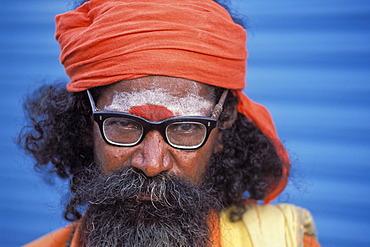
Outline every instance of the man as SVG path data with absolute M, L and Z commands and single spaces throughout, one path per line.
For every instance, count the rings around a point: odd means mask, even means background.
M 62 85 L 43 86 L 25 102 L 32 128 L 25 128 L 20 136 L 22 146 L 35 157 L 38 166 L 47 168 L 62 178 L 70 179 L 70 197 L 64 217 L 74 223 L 31 243 L 27 246 L 318 246 L 311 217 L 306 210 L 288 204 L 273 206 L 267 204 L 283 190 L 286 184 L 290 166 L 288 156 L 278 138 L 270 115 L 264 107 L 251 101 L 241 90 L 245 87 L 246 32 L 242 26 L 234 22 L 227 10 L 214 0 L 90 0 L 71 12 L 57 16 L 56 36 L 61 48 L 60 59 L 71 79 L 66 88 Z M 266 205 L 257 205 L 261 199 Z

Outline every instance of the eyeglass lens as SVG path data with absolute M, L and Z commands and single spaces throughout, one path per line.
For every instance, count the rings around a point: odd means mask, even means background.
M 104 134 L 109 141 L 118 144 L 133 144 L 137 143 L 140 139 L 143 133 L 143 128 L 140 123 L 139 123 L 134 120 L 129 119 L 121 117 L 122 118 L 116 117 L 112 117 L 106 119 L 103 124 L 103 128 Z
M 194 122 L 176 122 L 178 123 L 173 123 L 169 125 L 166 129 L 166 135 L 168 140 L 173 146 L 184 147 L 194 147 L 198 146 L 203 143 L 205 138 L 207 129 L 203 124 Z

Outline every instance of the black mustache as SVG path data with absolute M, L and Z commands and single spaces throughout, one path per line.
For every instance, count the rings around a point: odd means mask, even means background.
M 126 201 L 130 200 L 143 201 L 150 201 L 154 206 L 159 205 L 167 207 L 178 207 L 182 205 L 182 202 L 188 202 L 190 199 L 196 203 L 202 200 L 202 193 L 199 192 L 199 187 L 191 182 L 173 175 L 164 174 L 160 174 L 154 177 L 148 177 L 140 171 L 131 167 L 117 171 L 109 175 L 104 176 L 101 173 L 78 189 L 75 194 L 86 202 L 93 205 L 109 205 L 117 203 L 117 201 Z

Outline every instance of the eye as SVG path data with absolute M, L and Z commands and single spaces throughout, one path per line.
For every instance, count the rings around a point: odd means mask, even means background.
M 130 127 L 128 126 L 132 125 L 132 123 L 126 119 L 119 119 L 121 120 L 116 120 L 111 122 L 110 124 L 113 125 L 117 125 L 119 127 Z
M 204 131 L 204 127 L 203 125 L 199 123 L 183 122 L 181 123 L 175 123 L 170 125 L 168 129 L 168 131 L 172 133 L 174 135 L 195 135 L 202 131 L 202 132 Z
M 199 128 L 197 124 L 185 123 L 181 124 L 179 124 L 176 129 L 177 131 L 184 132 L 188 132 L 196 130 L 198 128 Z
M 113 128 L 119 130 L 128 130 L 137 129 L 141 129 L 140 125 L 135 121 L 129 119 L 123 118 L 109 118 L 104 121 L 104 126 L 107 128 Z

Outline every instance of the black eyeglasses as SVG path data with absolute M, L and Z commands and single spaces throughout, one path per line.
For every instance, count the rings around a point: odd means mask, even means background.
M 122 147 L 131 147 L 137 145 L 143 140 L 147 133 L 153 130 L 157 130 L 162 136 L 166 143 L 175 148 L 185 150 L 194 150 L 203 146 L 206 142 L 211 132 L 217 125 L 217 120 L 222 111 L 223 105 L 227 95 L 228 90 L 224 91 L 219 101 L 214 108 L 211 117 L 202 117 L 188 116 L 174 117 L 159 121 L 150 121 L 144 118 L 124 112 L 108 111 L 100 111 L 96 106 L 92 96 L 88 89 L 87 92 L 92 108 L 94 120 L 97 122 L 103 139 L 109 144 Z

